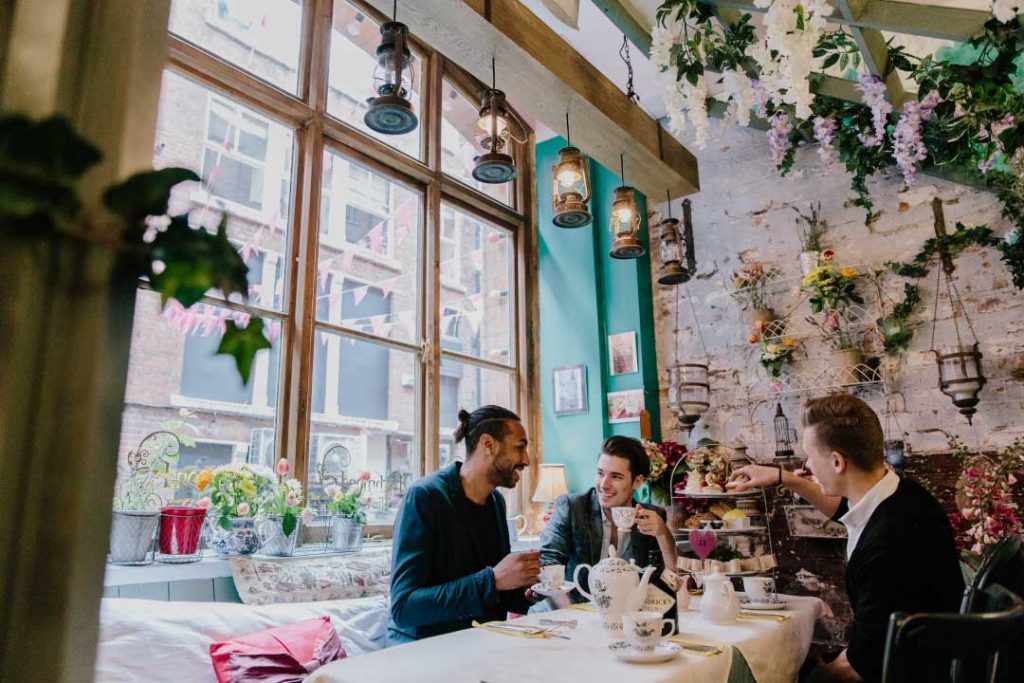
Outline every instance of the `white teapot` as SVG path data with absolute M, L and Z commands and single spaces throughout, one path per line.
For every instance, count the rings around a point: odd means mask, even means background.
M 644 603 L 650 578 L 655 568 L 651 566 L 647 567 L 642 577 L 638 577 L 639 567 L 618 557 L 614 546 L 609 546 L 609 556 L 593 566 L 582 564 L 577 566 L 573 576 L 574 583 L 581 594 L 596 605 L 602 617 L 602 627 L 620 638 L 623 629 L 621 616 L 623 612 L 640 610 Z M 582 569 L 588 569 L 588 583 L 592 593 L 587 592 L 581 587 L 579 576 Z
M 704 591 L 700 603 L 700 610 L 705 619 L 714 624 L 727 625 L 735 623 L 740 611 L 740 603 L 729 578 L 716 569 L 704 577 Z

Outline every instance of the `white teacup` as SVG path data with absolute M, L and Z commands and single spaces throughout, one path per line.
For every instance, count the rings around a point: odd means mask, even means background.
M 554 564 L 541 567 L 541 582 L 546 590 L 556 590 L 561 588 L 565 581 L 565 566 L 561 564 Z
M 744 589 L 750 601 L 755 602 L 769 602 L 775 600 L 775 582 L 773 578 L 767 577 L 745 577 L 742 579 Z
M 653 651 L 664 637 L 673 635 L 675 631 L 675 624 L 673 620 L 663 618 L 662 613 L 651 611 L 634 611 L 624 613 L 622 617 L 624 634 L 627 640 L 637 651 L 646 652 Z M 665 623 L 670 627 L 668 633 L 664 633 Z
M 625 530 L 631 529 L 635 522 L 636 514 L 636 509 L 630 506 L 612 507 L 612 514 L 613 520 L 617 528 Z

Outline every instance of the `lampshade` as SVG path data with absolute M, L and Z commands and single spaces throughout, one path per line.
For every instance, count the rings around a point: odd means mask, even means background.
M 533 502 L 546 503 L 552 502 L 559 496 L 568 493 L 565 476 L 565 466 L 561 464 L 541 464 L 539 472 L 539 481 L 532 499 Z

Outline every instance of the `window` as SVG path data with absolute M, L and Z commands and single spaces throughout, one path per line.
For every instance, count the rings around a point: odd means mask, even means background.
M 248 268 L 248 300 L 211 291 L 191 308 L 162 302 L 143 282 L 137 296 L 119 463 L 123 472 L 128 451 L 163 425 L 180 422 L 191 438 L 179 457 L 181 468 L 202 468 L 243 461 L 271 466 L 282 453 L 293 459 L 313 506 L 323 503 L 324 483 L 365 479 L 370 524 L 387 527 L 411 482 L 460 455 L 453 438 L 457 409 L 494 401 L 519 411 L 522 349 L 518 348 L 516 275 L 518 232 L 532 221 L 530 199 L 518 185 L 476 186 L 471 179 L 476 104 L 461 94 L 480 86 L 412 39 L 414 61 L 411 96 L 421 124 L 413 133 L 391 138 L 369 134 L 362 122 L 373 81 L 380 14 L 356 0 L 333 0 L 333 16 L 325 19 L 295 0 L 172 0 L 170 62 L 163 78 L 154 156 L 156 167 L 180 166 L 196 170 L 204 182 L 182 184 L 172 192 L 171 213 L 188 215 L 192 228 L 214 230 L 225 215 L 229 238 Z M 255 315 L 263 318 L 272 348 L 256 354 L 250 383 L 242 385 L 230 358 L 215 354 L 227 323 L 247 324 Z M 460 99 L 424 113 L 420 87 L 428 66 L 435 67 Z M 301 37 L 330 31 L 330 49 L 315 55 Z M 312 73 L 329 73 L 326 100 L 314 105 Z M 443 162 L 427 161 L 423 149 L 443 149 Z M 525 210 L 495 207 L 473 192 Z M 426 171 L 410 175 L 409 157 L 416 158 Z M 438 242 L 426 239 L 428 223 L 439 231 Z M 253 76 L 285 92 L 251 82 Z M 427 196 L 441 196 L 440 204 L 427 204 Z M 320 116 L 324 127 L 305 125 Z

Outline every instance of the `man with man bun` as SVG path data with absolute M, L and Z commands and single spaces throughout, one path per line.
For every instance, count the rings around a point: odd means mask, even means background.
M 396 516 L 393 549 L 391 605 L 388 639 L 389 646 L 471 627 L 472 621 L 504 620 L 508 611 L 526 613 L 534 597 L 525 590 L 540 580 L 540 552 L 511 553 L 504 498 L 496 487 L 514 488 L 520 480 L 522 470 L 530 465 L 527 433 L 514 411 L 488 404 L 470 413 L 460 409 L 456 443 L 465 441 L 467 457 L 419 480 L 408 489 Z

